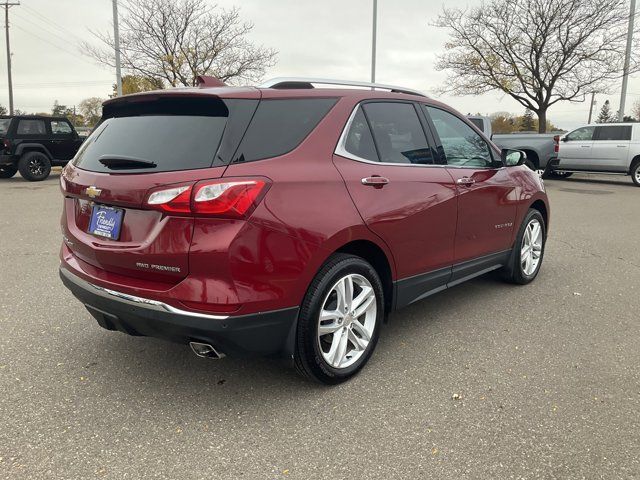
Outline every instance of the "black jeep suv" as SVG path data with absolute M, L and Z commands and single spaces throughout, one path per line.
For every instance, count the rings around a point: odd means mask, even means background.
M 49 175 L 52 166 L 58 165 L 63 166 L 74 157 L 82 142 L 74 128 L 67 118 L 61 117 L 33 116 L 0 116 L 0 178 L 12 178 L 19 169 L 21 176 L 30 181 L 38 181 L 46 179 Z

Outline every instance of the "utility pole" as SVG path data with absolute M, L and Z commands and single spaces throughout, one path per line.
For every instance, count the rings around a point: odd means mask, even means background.
M 622 89 L 621 94 L 620 105 L 618 113 L 618 121 L 621 122 L 624 120 L 624 114 L 628 80 L 629 72 L 630 57 L 632 45 L 634 25 L 634 20 L 636 5 L 636 0 L 631 0 L 630 10 L 628 31 L 625 57 L 623 75 Z
M 375 83 L 376 59 L 376 51 L 377 29 L 377 0 L 373 0 L 373 14 L 372 37 L 372 48 L 371 71 L 371 83 Z
M 588 120 L 588 124 L 591 124 L 593 110 L 594 106 L 595 98 L 595 92 L 592 92 L 591 99 L 589 114 Z
M 121 75 L 120 52 L 119 27 L 118 24 L 118 9 L 117 0 L 113 0 L 113 13 L 114 35 L 115 58 L 116 68 L 116 74 L 117 96 L 122 96 L 122 79 Z
M 11 6 L 15 6 L 19 5 L 19 2 L 14 2 L 10 3 L 9 0 L 5 0 L 4 6 L 5 8 L 5 25 L 6 41 L 7 61 L 8 81 L 9 103 L 9 111 L 10 115 L 14 115 L 13 90 L 12 80 L 11 59 L 10 39 L 9 32 L 9 9 Z

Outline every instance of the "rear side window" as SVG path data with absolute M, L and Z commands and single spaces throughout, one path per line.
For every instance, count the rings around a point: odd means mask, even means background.
M 106 117 L 83 144 L 75 159 L 75 165 L 82 169 L 99 172 L 125 171 L 130 173 L 145 172 L 149 173 L 207 168 L 212 166 L 228 121 L 229 109 L 224 100 L 216 99 L 191 98 L 193 99 L 162 99 L 157 101 L 105 106 Z
M 595 128 L 594 140 L 601 140 L 599 141 L 609 140 L 618 141 L 631 140 L 631 136 L 632 126 L 600 126 Z
M 335 104 L 337 99 L 309 98 L 303 99 L 271 99 L 261 101 L 250 124 L 237 152 L 235 162 L 247 162 L 280 156 L 293 150 L 306 138 Z
M 347 152 L 358 157 L 366 160 L 375 161 L 379 160 L 377 155 L 373 138 L 367 121 L 361 108 L 359 107 L 351 123 L 345 142 L 344 147 Z
M 28 120 L 24 119 L 19 121 L 17 129 L 17 135 L 46 135 L 46 131 L 45 124 L 44 120 Z
M 383 102 L 379 103 L 368 103 L 363 106 L 364 111 L 371 127 L 380 162 L 391 163 L 433 164 L 434 160 L 423 129 L 416 111 L 413 105 L 406 103 Z

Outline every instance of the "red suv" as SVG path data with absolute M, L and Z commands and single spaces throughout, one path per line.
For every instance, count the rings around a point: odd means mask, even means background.
M 102 120 L 60 177 L 64 201 L 60 278 L 104 328 L 129 334 L 157 337 L 190 345 L 198 355 L 212 357 L 247 354 L 286 357 L 303 374 L 325 383 L 338 383 L 357 373 L 372 355 L 385 317 L 392 311 L 491 270 L 501 269 L 509 281 L 525 285 L 536 277 L 542 261 L 549 219 L 549 206 L 542 179 L 523 165 L 526 156 L 520 151 L 500 151 L 460 113 L 420 93 L 398 87 L 312 79 L 277 79 L 255 88 L 211 87 L 206 78 L 199 87 L 131 95 L 105 101 Z

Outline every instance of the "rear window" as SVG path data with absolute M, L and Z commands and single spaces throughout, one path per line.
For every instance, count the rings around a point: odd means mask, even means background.
M 11 119 L 0 119 L 0 135 L 5 135 L 7 132 L 11 122 Z
M 612 141 L 621 140 L 631 140 L 631 134 L 632 128 L 629 124 L 629 126 L 600 126 L 595 128 L 594 140 L 608 140 Z
M 74 161 L 75 165 L 83 169 L 98 172 L 125 171 L 129 173 L 146 172 L 150 173 L 204 168 L 211 167 L 227 124 L 229 109 L 221 99 L 179 99 L 167 100 L 163 99 L 155 102 L 105 106 L 106 117 L 83 144 Z
M 293 150 L 303 141 L 329 111 L 337 101 L 335 98 L 306 98 L 304 99 L 271 99 L 261 101 L 242 141 L 235 157 L 235 162 L 247 162 L 280 156 Z

